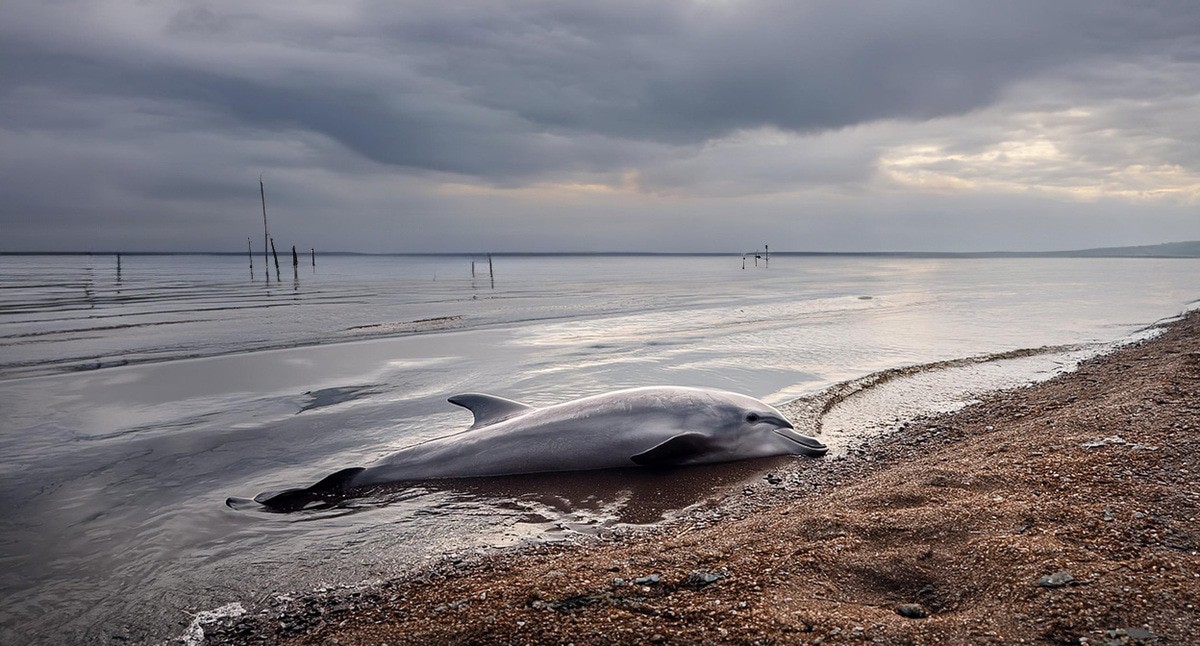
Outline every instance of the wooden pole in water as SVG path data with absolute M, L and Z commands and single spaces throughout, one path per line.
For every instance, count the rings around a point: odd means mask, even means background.
M 248 245 L 248 249 L 249 267 L 251 274 L 252 279 L 253 277 L 253 266 L 252 243 L 251 239 L 248 235 L 247 241 Z
M 297 250 L 294 244 L 292 247 L 292 252 L 293 268 L 298 267 L 298 259 Z
M 769 245 L 764 245 L 765 255 L 765 263 L 769 268 Z
M 311 248 L 311 253 L 312 267 L 316 268 L 315 267 L 315 248 Z
M 488 256 L 490 284 L 492 289 L 494 289 L 494 272 L 493 267 L 492 256 L 489 252 Z
M 278 259 L 273 239 L 273 236 L 270 240 L 270 245 L 271 251 L 274 261 L 276 272 L 277 278 L 277 282 L 280 281 L 280 272 Z
M 262 206 L 264 225 L 264 266 L 268 281 L 269 279 L 269 259 L 267 255 L 268 237 L 267 217 L 265 205 L 265 187 L 264 187 L 261 174 L 260 175 L 260 194 L 262 202 Z

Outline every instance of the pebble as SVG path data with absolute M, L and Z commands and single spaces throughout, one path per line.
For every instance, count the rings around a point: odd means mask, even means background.
M 1056 588 L 1068 585 L 1075 581 L 1075 578 L 1069 571 L 1064 570 L 1040 577 L 1037 583 L 1038 586 L 1049 588 Z
M 656 574 L 652 574 L 647 576 L 635 578 L 632 582 L 637 585 L 654 585 L 659 583 L 661 579 L 660 575 Z
M 1146 450 L 1151 451 L 1156 450 L 1156 447 L 1129 442 L 1118 435 L 1093 440 L 1083 443 L 1080 447 L 1089 449 L 1098 448 L 1110 445 L 1123 446 L 1133 450 Z
M 1139 640 L 1147 640 L 1154 639 L 1158 636 L 1149 629 L 1135 627 L 1125 628 L 1126 635 L 1132 639 Z
M 694 570 L 686 577 L 682 583 L 683 586 L 697 588 L 701 588 L 711 584 L 725 577 L 724 573 L 699 570 Z
M 1148 629 L 1136 627 L 1121 628 L 1104 631 L 1104 635 L 1107 639 L 1103 642 L 1104 646 L 1124 646 L 1131 643 L 1152 640 L 1156 640 L 1158 636 Z
M 919 619 L 928 617 L 929 615 L 928 611 L 920 604 L 902 604 L 896 608 L 896 612 L 901 616 L 912 619 Z

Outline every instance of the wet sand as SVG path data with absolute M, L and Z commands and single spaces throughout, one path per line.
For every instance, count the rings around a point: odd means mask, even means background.
M 1188 644 L 1200 633 L 1200 489 L 1195 438 L 1200 428 L 1200 313 L 1193 312 L 1153 340 L 1130 345 L 1039 385 L 998 393 L 955 413 L 921 419 L 836 461 L 794 461 L 754 479 L 732 498 L 695 510 L 653 530 L 585 538 L 574 544 L 537 545 L 442 562 L 417 575 L 364 588 L 337 590 L 269 602 L 240 619 L 207 626 L 208 643 L 326 644 L 611 643 Z

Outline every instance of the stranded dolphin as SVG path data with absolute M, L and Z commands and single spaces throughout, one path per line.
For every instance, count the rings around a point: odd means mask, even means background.
M 275 510 L 295 510 L 317 501 L 328 502 L 346 498 L 358 490 L 396 482 L 642 466 L 658 467 L 723 462 L 796 453 L 820 458 L 828 448 L 818 440 L 798 433 L 778 410 L 754 398 L 720 390 L 679 387 L 648 387 L 611 392 L 541 408 L 491 395 L 470 393 L 453 396 L 448 401 L 471 410 L 475 423 L 466 430 L 407 447 L 367 468 L 355 467 L 336 472 L 310 487 L 256 496 L 255 501 Z

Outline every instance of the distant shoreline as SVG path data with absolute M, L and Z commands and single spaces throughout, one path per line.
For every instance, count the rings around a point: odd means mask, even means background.
M 780 257 L 840 257 L 946 259 L 1008 258 L 1139 258 L 1172 259 L 1200 258 L 1200 240 L 1153 245 L 1046 251 L 978 251 L 958 252 L 936 251 L 771 251 L 770 255 Z M 342 251 L 318 251 L 317 256 L 360 257 L 550 257 L 726 257 L 753 254 L 757 251 L 683 252 L 610 251 L 604 252 L 568 251 L 543 252 L 523 251 L 473 252 L 469 251 L 441 252 L 393 252 L 381 253 Z M 43 256 L 110 256 L 118 254 L 131 257 L 146 256 L 202 256 L 243 257 L 247 255 L 245 251 L 106 251 L 0 251 L 0 256 L 30 257 Z

